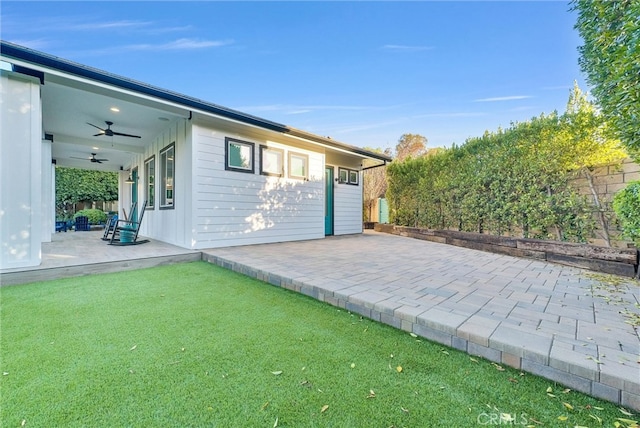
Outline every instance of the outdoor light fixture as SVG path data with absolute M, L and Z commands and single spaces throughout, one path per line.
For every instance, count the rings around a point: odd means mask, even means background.
M 134 182 L 133 178 L 132 177 L 131 172 L 128 177 L 125 181 L 125 183 L 129 184 L 133 184 Z

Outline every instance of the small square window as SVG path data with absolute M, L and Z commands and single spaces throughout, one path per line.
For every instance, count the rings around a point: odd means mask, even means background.
M 284 150 L 265 146 L 260 146 L 260 173 L 263 175 L 276 176 L 281 177 L 284 173 Z
M 237 140 L 230 138 L 225 138 L 225 169 L 233 171 L 254 173 L 254 143 Z
M 349 176 L 349 172 L 347 169 L 339 168 L 338 177 L 338 182 L 341 183 L 348 183 Z
M 306 155 L 293 152 L 289 152 L 289 177 L 292 178 L 304 179 L 308 179 L 308 156 Z
M 359 181 L 359 175 L 358 171 L 353 170 L 349 170 L 349 184 L 356 185 L 358 185 Z

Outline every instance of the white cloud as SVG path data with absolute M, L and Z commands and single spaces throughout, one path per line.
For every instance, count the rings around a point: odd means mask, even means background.
M 510 96 L 494 97 L 478 99 L 474 100 L 474 102 L 493 102 L 508 101 L 525 99 L 532 98 L 532 96 L 526 95 L 517 95 L 513 96 Z
M 115 49 L 123 49 L 131 51 L 166 51 L 189 50 L 200 49 L 225 46 L 233 43 L 233 40 L 203 40 L 186 38 L 182 38 L 174 41 L 162 44 L 139 44 L 123 46 Z
M 431 50 L 435 48 L 432 46 L 420 46 L 402 45 L 388 44 L 382 46 L 382 50 L 401 52 L 413 52 Z

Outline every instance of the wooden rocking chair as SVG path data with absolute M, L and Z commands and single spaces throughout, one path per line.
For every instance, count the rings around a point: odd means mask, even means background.
M 121 246 L 142 244 L 150 241 L 146 239 L 142 240 L 137 239 L 140 226 L 144 216 L 145 210 L 147 205 L 147 201 L 144 201 L 137 221 L 129 220 L 117 220 L 109 242 L 110 245 L 116 245 Z

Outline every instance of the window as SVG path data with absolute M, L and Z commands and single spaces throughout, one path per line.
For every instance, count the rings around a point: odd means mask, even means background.
M 260 145 L 260 173 L 264 175 L 276 176 L 280 177 L 283 176 L 284 170 L 284 150 Z
M 160 151 L 160 157 L 161 178 L 160 199 L 160 209 L 170 209 L 174 207 L 174 190 L 175 182 L 174 184 L 175 166 L 175 143 L 173 143 Z
M 349 172 L 347 169 L 339 168 L 339 173 L 338 182 L 341 183 L 348 183 L 348 178 Z
M 145 177 L 145 184 L 147 205 L 147 209 L 154 209 L 155 205 L 155 156 L 153 156 L 146 160 L 145 161 L 144 171 Z
M 289 152 L 289 177 L 291 178 L 308 179 L 308 156 L 306 155 L 293 152 Z
M 359 175 L 358 171 L 350 170 L 349 173 L 349 184 L 358 185 L 359 179 Z
M 343 168 L 339 168 L 338 178 L 338 182 L 342 184 L 349 184 L 358 186 L 359 182 L 359 172 L 356 170 L 347 169 Z
M 225 164 L 225 169 L 233 171 L 254 173 L 254 143 L 237 140 L 230 138 L 225 138 L 225 155 L 226 159 Z

